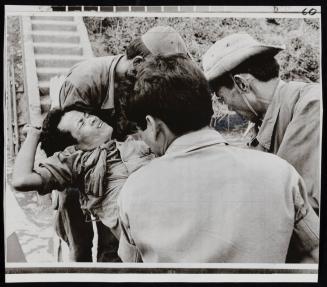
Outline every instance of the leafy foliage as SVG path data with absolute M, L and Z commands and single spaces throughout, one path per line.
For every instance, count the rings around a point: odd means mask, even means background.
M 158 25 L 170 25 L 180 33 L 195 61 L 201 64 L 201 57 L 206 51 L 215 41 L 233 33 L 244 31 L 260 41 L 270 44 L 281 45 L 285 45 L 286 49 L 280 53 L 277 57 L 281 66 L 281 78 L 287 80 L 301 80 L 307 82 L 318 82 L 320 77 L 319 73 L 320 45 L 320 24 L 318 19 L 276 18 L 220 18 L 188 17 L 115 17 L 110 18 L 92 17 L 84 17 L 84 21 L 86 25 L 95 55 L 98 56 L 123 53 L 125 48 L 132 39 L 141 35 L 151 28 Z
M 233 17 L 229 18 L 205 17 L 113 17 L 109 18 L 91 17 L 84 17 L 84 21 L 86 25 L 93 50 L 96 56 L 100 56 L 124 53 L 125 48 L 131 40 L 142 35 L 151 28 L 158 25 L 167 25 L 171 26 L 180 33 L 186 44 L 194 60 L 201 66 L 201 57 L 213 43 L 222 38 L 233 33 L 246 32 L 258 40 L 268 44 L 281 45 L 285 45 L 286 49 L 277 55 L 277 59 L 280 64 L 280 75 L 283 80 L 297 80 L 307 82 L 319 82 L 320 76 L 320 24 L 319 19 L 281 18 L 237 18 Z M 227 107 L 218 102 L 214 96 L 213 103 L 214 116 L 219 117 L 227 114 L 229 126 L 239 129 L 240 125 L 233 121 L 233 112 L 228 111 Z

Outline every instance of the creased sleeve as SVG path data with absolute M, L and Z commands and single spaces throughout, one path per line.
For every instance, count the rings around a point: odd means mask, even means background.
M 75 164 L 79 157 L 79 152 L 74 152 L 74 147 L 68 147 L 65 151 L 56 153 L 42 162 L 36 167 L 35 167 L 34 171 L 40 175 L 42 179 L 42 189 L 38 191 L 41 194 L 51 193 L 50 192 L 55 189 L 62 191 L 67 187 L 72 185 L 74 181 L 73 165 Z
M 277 155 L 286 160 L 293 166 L 303 178 L 306 184 L 306 189 L 309 196 L 310 204 L 317 210 L 319 209 L 320 193 L 320 171 L 320 115 L 320 93 L 319 88 L 315 85 L 310 85 L 303 90 L 302 89 L 303 97 L 299 101 L 295 107 L 292 119 L 286 130 L 284 137 L 278 150 Z
M 63 84 L 60 90 L 59 97 L 59 103 L 61 108 L 64 109 L 73 107 L 86 112 L 92 112 L 96 107 L 92 101 L 91 94 L 91 92 L 87 89 L 87 85 L 83 90 L 82 87 L 78 88 L 68 79 L 66 79 Z

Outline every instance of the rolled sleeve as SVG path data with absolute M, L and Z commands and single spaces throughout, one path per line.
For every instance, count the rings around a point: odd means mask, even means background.
M 44 195 L 48 193 L 51 193 L 54 188 L 55 190 L 56 183 L 51 173 L 48 169 L 43 167 L 40 165 L 34 169 L 34 172 L 38 174 L 39 174 L 42 180 L 42 188 L 41 186 L 38 190 L 38 192 L 40 195 Z
M 50 193 L 53 189 L 62 190 L 71 185 L 73 181 L 72 164 L 74 161 L 74 154 L 71 154 L 68 150 L 64 150 L 66 151 L 60 153 L 56 153 L 42 162 L 36 167 L 35 166 L 34 171 L 40 175 L 42 179 L 42 188 L 38 192 L 42 194 Z

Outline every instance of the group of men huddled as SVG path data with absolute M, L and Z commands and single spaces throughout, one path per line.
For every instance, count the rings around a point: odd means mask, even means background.
M 91 248 L 93 235 L 92 220 L 96 220 L 98 239 L 97 261 L 102 262 L 172 262 L 260 263 L 318 262 L 319 238 L 320 164 L 320 85 L 297 82 L 284 82 L 279 77 L 279 65 L 274 57 L 283 48 L 263 44 L 244 33 L 233 34 L 217 41 L 203 56 L 203 71 L 192 59 L 181 36 L 171 27 L 157 26 L 131 42 L 124 55 L 99 57 L 84 61 L 73 67 L 67 75 L 59 93 L 59 107 L 51 109 L 44 121 L 41 129 L 30 126 L 26 128 L 28 135 L 16 159 L 12 185 L 19 191 L 36 190 L 43 195 L 59 189 L 56 232 L 69 245 L 71 261 L 87 262 L 92 260 Z M 222 99 L 228 107 L 255 124 L 256 134 L 246 148 L 231 147 L 220 133 L 209 126 L 212 115 L 212 93 Z M 39 143 L 48 157 L 34 168 L 36 149 Z

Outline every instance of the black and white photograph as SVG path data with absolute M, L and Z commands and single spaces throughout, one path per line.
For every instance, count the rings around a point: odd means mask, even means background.
M 320 6 L 40 6 L 6 5 L 5 10 L 4 57 L 4 136 L 5 144 L 4 204 L 5 282 L 317 282 L 319 262 L 322 144 L 322 122 L 323 116 L 321 62 L 322 42 Z

